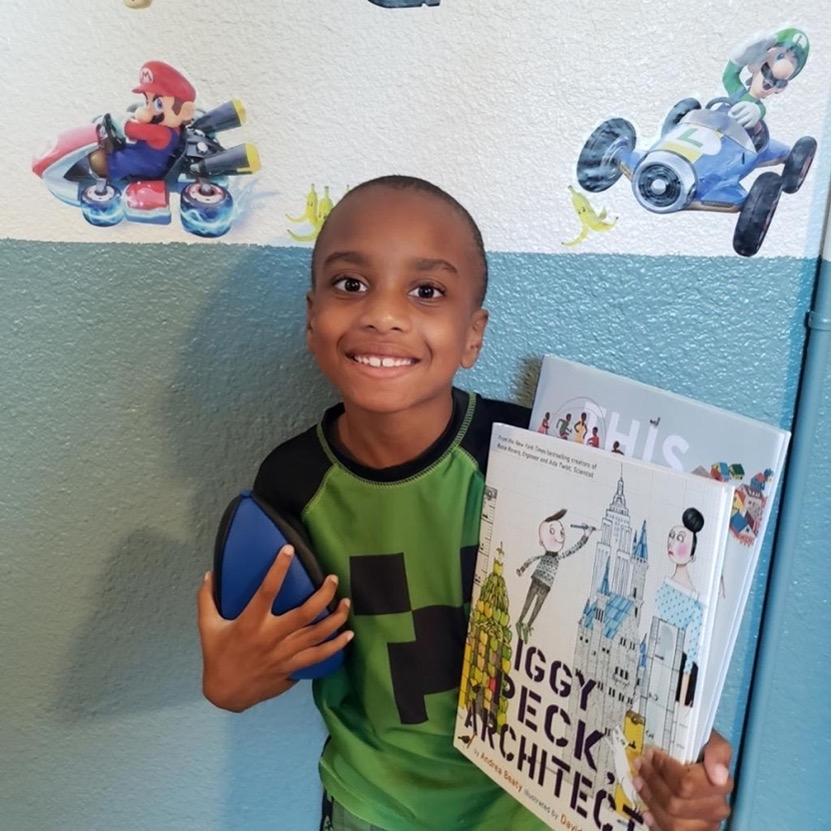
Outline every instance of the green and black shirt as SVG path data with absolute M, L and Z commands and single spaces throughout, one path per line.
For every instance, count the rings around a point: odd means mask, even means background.
M 314 697 L 330 735 L 319 766 L 324 789 L 355 816 L 386 829 L 539 829 L 542 824 L 452 746 L 457 696 L 477 548 L 486 461 L 493 422 L 527 426 L 530 412 L 519 406 L 486 399 L 454 389 L 452 419 L 438 440 L 416 460 L 392 468 L 370 469 L 349 458 L 331 441 L 342 405 L 329 409 L 320 424 L 276 448 L 261 465 L 254 491 L 305 534 L 325 573 L 338 575 L 341 594 L 352 598 L 350 627 L 355 633 L 342 668 L 331 676 L 314 682 Z

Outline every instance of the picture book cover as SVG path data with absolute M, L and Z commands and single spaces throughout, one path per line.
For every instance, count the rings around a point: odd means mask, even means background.
M 787 452 L 790 434 L 781 429 L 617 375 L 554 356 L 544 357 L 529 428 L 575 443 L 596 447 L 735 485 L 734 505 L 728 527 L 728 541 L 715 629 L 724 636 L 715 642 L 702 670 L 706 689 L 712 693 L 710 706 L 701 715 L 699 726 L 700 745 L 706 744 L 715 717 L 748 597 Z
M 648 744 L 665 750 L 685 762 L 695 759 L 695 733 L 702 692 L 699 670 L 711 634 L 734 486 L 678 472 L 584 446 L 568 447 L 561 439 L 498 423 L 493 428 L 488 463 L 480 535 L 455 732 L 455 747 L 555 830 L 643 829 L 639 801 L 631 780 L 630 764 Z

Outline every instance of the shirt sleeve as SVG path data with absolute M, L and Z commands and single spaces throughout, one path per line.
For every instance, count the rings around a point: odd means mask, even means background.
M 544 554 L 540 554 L 526 560 L 518 569 L 518 574 L 520 575 L 534 562 L 542 558 Z
M 577 542 L 569 549 L 560 553 L 560 560 L 568 557 L 574 554 L 582 548 L 588 541 L 590 533 L 586 530 Z

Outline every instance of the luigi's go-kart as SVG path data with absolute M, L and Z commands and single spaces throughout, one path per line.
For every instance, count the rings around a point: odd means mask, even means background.
M 225 150 L 216 137 L 219 132 L 239 127 L 245 120 L 244 107 L 236 100 L 231 100 L 199 116 L 184 127 L 164 177 L 157 179 L 131 177 L 115 181 L 101 177 L 92 170 L 89 156 L 106 141 L 124 142 L 112 118 L 107 114 L 86 125 L 61 133 L 48 149 L 33 160 L 33 172 L 42 179 L 52 194 L 67 204 L 79 206 L 85 219 L 95 226 L 112 226 L 124 220 L 168 225 L 171 221 L 170 193 L 178 193 L 181 224 L 188 232 L 204 237 L 219 237 L 228 231 L 236 215 L 234 199 L 228 187 L 228 177 L 253 173 L 261 166 L 255 145 L 242 144 Z
M 578 182 L 586 191 L 599 192 L 608 189 L 624 174 L 631 180 L 634 195 L 639 204 L 651 212 L 663 214 L 685 210 L 739 212 L 733 242 L 734 251 L 743 256 L 753 256 L 761 247 L 782 193 L 792 194 L 800 188 L 813 160 L 817 145 L 812 137 L 802 137 L 791 147 L 771 139 L 766 124 L 761 120 L 750 132 L 737 123 L 728 113 L 731 103 L 727 98 L 714 98 L 703 107 L 695 98 L 679 101 L 669 112 L 664 122 L 659 140 L 648 150 L 636 150 L 636 132 L 631 123 L 622 118 L 612 118 L 599 125 L 584 144 L 577 165 Z M 740 183 L 754 168 L 784 164 L 781 173 L 769 172 L 759 174 L 748 191 Z

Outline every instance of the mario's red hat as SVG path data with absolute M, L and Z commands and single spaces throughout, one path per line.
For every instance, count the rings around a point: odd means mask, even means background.
M 196 98 L 196 91 L 189 81 L 178 71 L 165 62 L 153 60 L 147 62 L 141 67 L 139 85 L 133 89 L 133 93 L 150 93 L 165 96 L 172 96 L 186 102 L 193 102 Z

